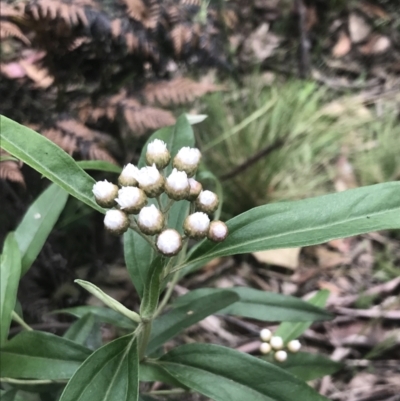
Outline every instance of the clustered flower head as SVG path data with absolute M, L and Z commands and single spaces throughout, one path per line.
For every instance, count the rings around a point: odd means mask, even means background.
M 182 248 L 183 238 L 188 238 L 198 239 L 207 238 L 215 242 L 222 242 L 228 236 L 228 228 L 224 222 L 217 220 L 211 221 L 213 213 L 217 210 L 219 203 L 218 197 L 213 191 L 203 190 L 201 183 L 194 178 L 201 159 L 201 153 L 197 148 L 183 147 L 177 153 L 172 162 L 172 169 L 168 174 L 164 169 L 170 165 L 171 155 L 165 142 L 156 138 L 147 145 L 145 156 L 147 166 L 140 168 L 130 163 L 124 167 L 118 179 L 119 186 L 105 180 L 96 182 L 93 187 L 93 193 L 96 201 L 100 206 L 111 209 L 106 212 L 104 220 L 105 227 L 113 234 L 121 235 L 130 227 L 147 236 L 155 236 L 154 243 L 155 248 L 162 254 L 169 257 L 177 254 Z M 168 212 L 173 202 L 183 200 L 190 202 L 192 212 L 185 219 L 183 225 L 184 237 L 177 230 L 168 228 Z M 158 203 L 148 200 L 155 197 Z M 169 198 L 169 202 L 164 201 Z
M 262 329 L 260 332 L 260 337 L 262 341 L 260 348 L 260 352 L 265 355 L 273 352 L 274 359 L 278 362 L 285 362 L 288 356 L 287 351 L 294 353 L 298 352 L 301 348 L 301 344 L 299 340 L 292 340 L 285 344 L 281 336 L 274 336 L 272 332 L 268 329 Z M 287 350 L 286 352 L 285 347 Z

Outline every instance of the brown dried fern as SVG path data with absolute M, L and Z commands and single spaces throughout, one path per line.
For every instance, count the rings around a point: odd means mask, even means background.
M 54 127 L 47 129 L 42 132 L 44 136 L 45 136 L 71 155 L 78 153 L 84 158 L 87 158 L 97 160 L 104 160 L 116 164 L 118 164 L 105 147 L 110 138 L 109 136 L 90 129 L 76 120 L 70 119 L 65 119 L 57 122 Z
M 24 178 L 20 169 L 22 167 L 22 163 L 14 160 L 13 159 L 10 154 L 0 149 L 0 179 L 7 180 L 18 183 L 25 187 L 25 182 Z
M 143 89 L 142 93 L 146 100 L 150 104 L 158 104 L 165 106 L 175 104 L 183 104 L 187 102 L 191 102 L 197 98 L 207 93 L 222 90 L 222 87 L 210 83 L 200 82 L 196 82 L 187 78 L 177 78 L 170 81 L 161 81 L 154 83 L 147 84 Z
M 53 21 L 57 19 L 62 19 L 68 26 L 75 26 L 81 23 L 85 26 L 89 25 L 84 8 L 80 5 L 67 3 L 60 0 L 35 0 L 37 1 L 29 3 L 26 9 L 27 13 L 31 15 L 37 21 L 45 19 Z
M 198 24 L 192 25 L 187 23 L 185 24 L 178 24 L 172 29 L 170 34 L 172 39 L 174 50 L 176 56 L 181 56 L 184 48 L 185 47 L 193 48 L 197 46 L 200 31 L 200 27 Z
M 8 37 L 14 37 L 22 41 L 24 44 L 29 45 L 30 43 L 29 39 L 25 36 L 18 26 L 13 23 L 9 21 L 1 21 L 0 24 L 0 39 L 3 40 Z
M 146 18 L 148 11 L 148 10 L 145 4 L 142 0 L 122 0 L 126 7 L 129 17 L 133 19 L 141 22 L 142 21 Z
M 150 107 L 141 105 L 136 99 L 126 99 L 121 104 L 124 118 L 131 131 L 138 135 L 144 134 L 147 130 L 154 130 L 166 126 L 172 125 L 176 122 L 175 118 L 171 112 L 157 108 Z

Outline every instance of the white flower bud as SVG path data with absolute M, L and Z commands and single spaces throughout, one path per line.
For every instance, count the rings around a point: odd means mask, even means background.
M 105 226 L 108 231 L 114 234 L 119 235 L 123 234 L 128 228 L 130 223 L 127 214 L 120 210 L 113 209 L 107 211 L 105 216 L 104 221 Z
M 173 256 L 177 254 L 181 250 L 182 246 L 182 239 L 180 234 L 176 230 L 172 229 L 166 229 L 158 236 L 156 244 L 157 248 L 163 255 L 168 256 Z
M 165 185 L 165 191 L 170 198 L 176 200 L 180 200 L 184 199 L 188 196 L 190 191 L 190 187 L 186 172 L 182 171 L 178 171 L 175 167 L 171 173 L 166 180 Z
M 291 340 L 287 345 L 288 350 L 293 353 L 294 353 L 298 352 L 301 348 L 301 344 L 299 340 Z
M 287 352 L 282 350 L 278 350 L 274 355 L 275 360 L 279 362 L 285 362 L 287 358 Z
M 272 332 L 268 329 L 262 329 L 260 332 L 260 336 L 261 340 L 265 342 L 269 342 L 271 340 L 272 336 Z
M 196 205 L 197 209 L 208 214 L 212 213 L 217 209 L 219 202 L 218 198 L 216 194 L 208 190 L 204 190 L 206 191 L 201 191 L 197 199 L 196 200 Z
M 273 336 L 270 340 L 270 344 L 273 349 L 276 350 L 280 350 L 283 348 L 284 344 L 283 340 L 281 337 L 277 336 Z
M 142 208 L 138 216 L 138 226 L 142 232 L 148 235 L 153 235 L 161 232 L 164 225 L 164 216 L 154 205 L 150 205 L 150 206 Z
M 207 214 L 201 212 L 197 212 L 188 216 L 185 220 L 183 226 L 185 234 L 192 238 L 200 239 L 205 237 L 207 235 L 210 223 L 210 220 Z
M 190 178 L 188 179 L 190 187 L 190 191 L 187 199 L 191 201 L 194 201 L 199 195 L 202 190 L 202 186 L 201 183 L 192 178 Z
M 173 161 L 173 166 L 181 171 L 185 171 L 189 177 L 193 176 L 195 173 L 199 164 L 201 157 L 201 152 L 196 148 L 184 147 L 179 150 Z
M 154 163 L 152 166 L 144 167 L 139 170 L 137 177 L 139 183 L 139 187 L 144 190 L 147 196 L 151 197 L 155 197 L 159 195 L 163 192 L 164 188 L 164 179 L 158 170 Z
M 265 342 L 261 343 L 261 344 L 259 349 L 262 354 L 266 354 L 270 353 L 272 349 L 269 343 Z
M 145 206 L 147 202 L 147 198 L 143 190 L 136 187 L 128 186 L 130 187 L 122 187 L 118 192 L 118 197 L 116 201 L 120 207 L 120 209 L 125 211 L 127 213 L 132 213 L 137 214 Z
M 226 239 L 226 238 L 228 234 L 228 230 L 227 226 L 224 222 L 217 220 L 211 222 L 207 236 L 208 238 L 209 239 L 215 242 L 221 242 Z
M 94 195 L 96 201 L 100 206 L 108 208 L 114 206 L 115 202 L 115 198 L 117 197 L 118 191 L 118 186 L 106 180 L 102 181 L 99 181 L 94 184 L 92 191 Z
M 146 154 L 146 161 L 149 166 L 155 164 L 158 169 L 162 169 L 167 166 L 171 158 L 170 153 L 167 148 L 166 144 L 162 140 L 156 139 L 148 144 Z
M 118 179 L 118 181 L 119 185 L 124 186 L 137 186 L 138 184 L 137 177 L 139 170 L 137 167 L 130 163 L 128 163 L 123 169 Z

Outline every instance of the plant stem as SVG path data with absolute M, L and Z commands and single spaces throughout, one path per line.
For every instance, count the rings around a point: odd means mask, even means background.
M 19 324 L 26 330 L 29 331 L 33 331 L 33 329 L 17 314 L 14 310 L 12 313 L 12 319 Z
M 167 304 L 173 292 L 173 290 L 175 286 L 179 280 L 180 276 L 179 271 L 177 271 L 174 275 L 163 298 L 159 304 L 159 305 L 154 315 L 154 318 L 158 316 L 162 311 Z
M 143 360 L 145 356 L 146 350 L 150 337 L 152 324 L 152 320 L 148 320 L 146 321 L 142 321 L 142 322 L 139 327 L 138 342 L 138 346 L 139 360 L 141 361 Z
M 158 252 L 158 250 L 155 245 L 153 241 L 147 236 L 142 233 L 138 227 L 137 228 L 136 222 L 132 222 L 132 220 L 131 219 L 131 223 L 129 226 L 131 229 L 137 233 L 144 239 L 149 243 L 155 252 Z

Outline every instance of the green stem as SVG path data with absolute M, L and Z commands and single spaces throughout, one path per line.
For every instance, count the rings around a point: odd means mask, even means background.
M 19 324 L 26 330 L 29 331 L 33 331 L 33 329 L 17 314 L 14 310 L 12 313 L 12 319 Z
M 142 321 L 142 322 L 139 327 L 140 329 L 138 336 L 138 346 L 139 360 L 141 361 L 145 358 L 146 350 L 150 337 L 152 324 L 152 320 L 147 320 L 149 321 Z
M 175 286 L 179 280 L 180 276 L 179 271 L 177 271 L 174 275 L 163 298 L 159 304 L 159 305 L 154 315 L 154 318 L 158 316 L 163 310 L 167 304 L 173 292 Z
M 138 234 L 149 243 L 155 252 L 158 252 L 158 250 L 155 245 L 153 241 L 147 236 L 142 233 L 138 227 L 136 221 L 133 222 L 131 219 L 130 223 L 131 222 L 129 227 Z

